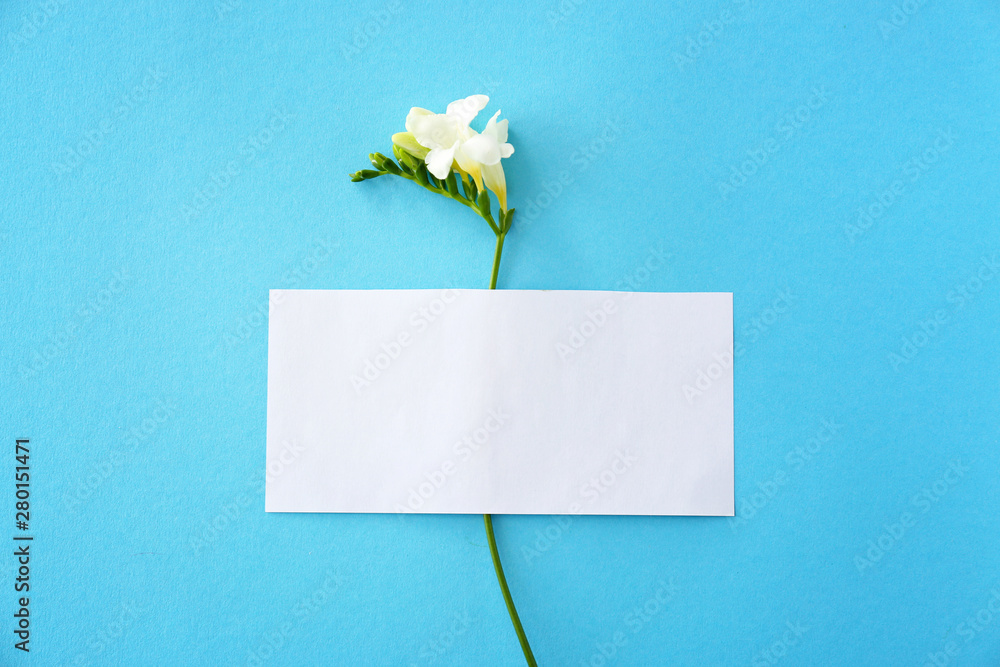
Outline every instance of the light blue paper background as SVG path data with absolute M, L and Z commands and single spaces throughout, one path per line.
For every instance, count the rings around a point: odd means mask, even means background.
M 267 289 L 485 287 L 494 237 L 473 213 L 397 179 L 351 184 L 346 173 L 366 166 L 368 151 L 387 151 L 411 104 L 441 110 L 454 98 L 480 91 L 510 120 L 515 154 L 505 165 L 516 217 L 501 269 L 501 288 L 616 289 L 735 292 L 737 524 L 723 518 L 496 518 L 498 539 L 521 617 L 542 665 L 847 665 L 1000 664 L 1000 582 L 998 464 L 1000 275 L 983 279 L 1000 252 L 999 11 L 994 2 L 761 3 L 736 1 L 615 4 L 575 0 L 481 4 L 365 2 L 276 7 L 237 0 L 143 5 L 34 0 L 0 4 L 0 115 L 3 413 L 0 505 L 13 523 L 13 440 L 32 439 L 32 653 L 34 664 L 518 664 L 521 656 L 492 571 L 480 516 L 265 515 L 260 483 L 264 465 Z M 0 556 L 0 663 L 29 664 L 13 647 L 13 558 Z M 889 202 L 865 230 L 847 228 L 882 195 Z M 870 567 L 858 560 L 881 541 L 884 551 Z M 642 269 L 656 251 L 669 257 L 655 272 Z

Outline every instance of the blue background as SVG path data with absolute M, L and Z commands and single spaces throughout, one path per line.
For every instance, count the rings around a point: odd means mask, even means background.
M 13 440 L 32 439 L 32 660 L 37 664 L 519 664 L 520 653 L 497 586 L 479 516 L 283 515 L 263 512 L 268 288 L 486 287 L 493 253 L 493 233 L 472 212 L 396 178 L 350 184 L 371 150 L 387 152 L 411 105 L 436 109 L 473 92 L 492 97 L 477 126 L 502 107 L 516 152 L 505 164 L 515 218 L 501 266 L 500 288 L 609 289 L 734 292 L 736 304 L 736 518 L 497 517 L 497 537 L 519 611 L 542 665 L 1000 664 L 1000 529 L 998 484 L 1000 275 L 987 268 L 1000 254 L 999 9 L 994 2 L 763 3 L 735 1 L 616 4 L 577 0 L 478 4 L 367 2 L 275 7 L 238 0 L 148 4 L 34 0 L 0 5 L 2 354 L 3 496 L 13 528 Z M 0 556 L 1 663 L 28 664 L 12 646 L 14 558 Z M 655 251 L 669 259 L 653 273 L 642 268 Z

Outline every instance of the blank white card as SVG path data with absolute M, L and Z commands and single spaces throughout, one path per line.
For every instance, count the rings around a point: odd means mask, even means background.
M 596 291 L 436 290 L 271 290 L 268 350 L 266 511 L 303 512 L 661 515 L 734 515 L 732 293 L 637 293 Z

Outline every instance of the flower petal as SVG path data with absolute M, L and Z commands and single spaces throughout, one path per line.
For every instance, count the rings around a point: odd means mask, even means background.
M 402 132 L 392 135 L 392 140 L 393 144 L 399 147 L 408 153 L 419 159 L 423 159 L 428 152 L 428 149 L 417 142 L 414 136 L 411 132 Z
M 416 107 L 412 107 L 406 118 L 405 127 L 408 132 L 413 132 L 413 123 L 418 117 L 430 115 L 434 115 L 434 113 L 426 109 Z
M 498 122 L 497 119 L 501 112 L 497 111 L 494 115 L 488 122 L 481 134 L 496 143 L 498 147 L 497 151 L 500 158 L 506 158 L 513 154 L 514 150 L 513 145 L 506 143 L 508 131 L 508 121 L 505 119 Z M 474 145 L 473 150 L 473 155 L 479 155 L 479 159 L 485 164 L 493 164 L 492 160 L 494 156 L 492 148 L 489 149 L 488 154 L 482 153 L 480 145 Z
M 490 119 L 487 123 L 483 131 L 483 134 L 488 134 L 491 136 L 496 137 L 497 133 L 497 119 L 501 112 L 499 109 Z
M 502 166 L 499 161 L 492 165 L 483 166 L 482 171 L 482 175 L 486 185 L 496 195 L 502 210 L 507 211 L 507 189 L 505 179 L 505 175 Z
M 427 165 L 428 171 L 437 178 L 442 180 L 447 178 L 450 173 L 456 150 L 460 145 L 457 140 L 450 148 L 433 148 L 427 155 L 425 159 Z
M 467 155 L 464 149 L 466 144 L 460 144 L 455 153 L 455 160 L 458 164 L 461 170 L 470 175 L 475 182 L 478 189 L 483 190 L 483 184 L 481 172 L 482 166 L 479 162 L 472 159 Z
M 462 100 L 457 100 L 449 104 L 446 111 L 446 114 L 456 119 L 463 125 L 469 125 L 476 116 L 488 104 L 489 96 L 479 94 L 470 96 Z
M 412 123 L 408 123 L 415 138 L 421 145 L 431 149 L 449 147 L 453 145 L 457 139 L 458 125 L 454 119 L 443 114 L 433 114 L 429 115 L 420 115 L 413 117 Z
M 494 137 L 484 132 L 483 134 L 477 134 L 463 143 L 463 150 L 469 158 L 485 165 L 493 165 L 499 163 L 501 156 L 500 148 Z
M 506 119 L 500 121 L 495 124 L 496 130 L 495 130 L 498 143 L 503 144 L 507 142 L 508 136 L 508 120 Z M 499 115 L 499 110 L 496 115 Z

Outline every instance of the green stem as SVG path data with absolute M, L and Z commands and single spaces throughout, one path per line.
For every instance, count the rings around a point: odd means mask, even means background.
M 527 663 L 531 667 L 537 667 L 537 663 L 532 653 L 529 643 L 517 614 L 503 571 L 497 547 L 493 528 L 491 515 L 485 513 L 484 521 L 493 563 L 508 611 Z
M 505 237 L 505 232 L 497 233 L 497 241 L 495 251 L 494 261 L 489 289 L 496 289 L 502 250 Z
M 518 615 L 505 577 L 499 555 L 493 528 L 491 515 L 485 513 L 484 520 L 491 556 L 496 574 L 508 611 L 527 663 L 531 667 L 538 667 L 532 652 Z M 496 288 L 501 257 L 506 230 L 497 233 L 497 240 L 490 284 L 491 290 Z

